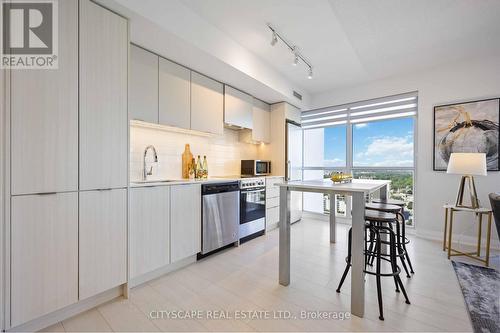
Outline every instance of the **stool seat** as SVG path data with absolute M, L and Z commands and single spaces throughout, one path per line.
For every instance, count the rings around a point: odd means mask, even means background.
M 369 210 L 365 210 L 365 220 L 376 222 L 392 223 L 396 221 L 397 219 L 396 215 L 391 213 L 384 212 L 375 210 L 371 210 L 367 209 Z
M 405 205 L 405 202 L 401 200 L 393 199 L 373 199 L 372 202 L 377 203 L 383 203 L 387 204 L 396 205 L 402 207 L 406 206 Z
M 373 202 L 371 203 L 367 203 L 365 206 L 366 209 L 371 210 L 376 210 L 384 212 L 395 213 L 397 213 L 401 211 L 401 207 L 397 205 L 382 203 L 377 203 Z

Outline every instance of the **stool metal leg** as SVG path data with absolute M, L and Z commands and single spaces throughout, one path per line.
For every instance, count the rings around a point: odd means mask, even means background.
M 381 264 L 381 248 L 380 233 L 376 231 L 377 235 L 377 245 L 376 243 L 377 251 L 377 266 L 376 270 L 377 276 L 376 274 L 377 292 L 378 297 L 379 313 L 379 318 L 380 320 L 384 320 L 383 313 L 382 292 L 381 287 L 381 278 L 380 274 Z
M 351 257 L 352 229 L 349 229 L 348 238 L 348 249 L 347 264 L 343 274 L 340 282 L 337 289 L 336 290 L 337 293 L 340 293 L 340 290 L 342 286 L 349 271 L 351 264 Z

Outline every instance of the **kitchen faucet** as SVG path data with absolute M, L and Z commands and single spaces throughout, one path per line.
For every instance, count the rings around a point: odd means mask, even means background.
M 152 172 L 153 166 L 150 167 L 149 171 L 147 171 L 146 166 L 146 156 L 149 149 L 152 149 L 154 154 L 154 162 L 158 162 L 157 153 L 155 148 L 153 145 L 149 145 L 145 148 L 143 158 L 143 180 L 147 180 L 147 176 L 150 175 L 152 175 Z

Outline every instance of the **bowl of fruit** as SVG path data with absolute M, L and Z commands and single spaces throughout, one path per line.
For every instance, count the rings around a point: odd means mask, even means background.
M 348 183 L 352 182 L 352 176 L 353 175 L 342 172 L 332 172 L 330 176 L 330 180 L 331 179 L 333 183 L 339 184 L 344 183 Z

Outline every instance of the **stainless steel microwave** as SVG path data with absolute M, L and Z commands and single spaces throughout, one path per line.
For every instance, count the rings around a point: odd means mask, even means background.
M 244 176 L 253 176 L 270 175 L 271 173 L 271 161 L 267 160 L 241 160 L 241 175 Z

